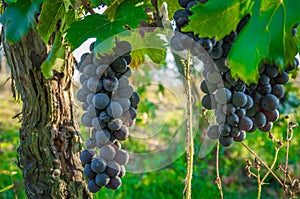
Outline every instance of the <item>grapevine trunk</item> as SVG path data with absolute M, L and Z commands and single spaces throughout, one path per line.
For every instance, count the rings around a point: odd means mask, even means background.
M 19 165 L 23 172 L 26 193 L 28 198 L 92 198 L 86 187 L 82 172 L 82 165 L 79 159 L 79 155 L 82 148 L 82 143 L 76 118 L 72 93 L 72 78 L 73 70 L 72 63 L 73 59 L 72 54 L 68 51 L 65 61 L 65 70 L 61 73 L 56 72 L 52 79 L 48 80 L 44 78 L 41 72 L 41 64 L 47 56 L 47 48 L 36 32 L 30 30 L 20 41 L 12 45 L 4 42 L 5 51 L 11 70 L 12 85 L 16 98 L 20 98 L 23 104 L 22 111 L 22 125 L 20 129 L 20 144 L 18 151 L 20 156 Z

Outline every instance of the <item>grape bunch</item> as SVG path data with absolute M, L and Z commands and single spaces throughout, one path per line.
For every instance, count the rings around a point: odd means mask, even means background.
M 86 53 L 82 55 L 77 67 L 82 74 L 80 76 L 80 82 L 82 86 L 77 93 L 77 98 L 82 104 L 82 108 L 85 112 L 81 118 L 81 123 L 85 126 L 91 128 L 91 132 L 89 137 L 86 142 L 86 149 L 80 154 L 80 158 L 84 166 L 84 174 L 88 179 L 88 189 L 93 193 L 97 192 L 104 186 L 107 188 L 115 190 L 121 186 L 121 179 L 125 174 L 126 171 L 124 165 L 128 162 L 129 156 L 127 152 L 121 148 L 120 141 L 126 140 L 129 135 L 128 127 L 133 125 L 137 114 L 137 110 L 140 99 L 139 95 L 128 82 L 132 72 L 129 66 L 132 58 L 130 54 L 132 50 L 131 44 L 125 40 L 117 42 L 112 54 L 96 55 L 93 53 L 94 43 L 90 45 L 90 53 Z M 100 149 L 98 155 L 96 148 Z
M 175 33 L 170 42 L 172 48 L 177 51 L 188 50 L 195 56 L 199 58 L 204 64 L 203 74 L 204 78 L 200 85 L 201 90 L 205 93 L 202 99 L 202 106 L 206 109 L 214 111 L 217 124 L 210 125 L 207 130 L 207 136 L 212 139 L 218 139 L 223 146 L 230 146 L 234 141 L 239 142 L 243 141 L 246 137 L 246 132 L 250 133 L 258 129 L 263 132 L 269 132 L 272 128 L 274 123 L 279 117 L 278 107 L 280 100 L 284 95 L 284 89 L 283 85 L 289 81 L 289 72 L 297 68 L 299 61 L 295 58 L 294 64 L 288 67 L 281 73 L 277 65 L 266 63 L 262 64 L 259 69 L 260 75 L 258 82 L 247 85 L 243 80 L 233 78 L 230 70 L 226 64 L 226 58 L 236 37 L 249 20 L 249 16 L 246 16 L 241 20 L 236 29 L 219 41 L 217 41 L 213 38 L 200 38 L 192 32 L 184 32 L 180 29 L 189 23 L 188 17 L 193 14 L 189 9 L 199 1 L 179 0 L 179 4 L 185 9 L 175 11 L 174 18 L 176 24 Z M 204 1 L 199 3 L 206 3 Z

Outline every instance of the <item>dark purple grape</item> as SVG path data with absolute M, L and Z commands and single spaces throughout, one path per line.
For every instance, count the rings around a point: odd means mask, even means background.
M 243 131 L 241 131 L 239 135 L 240 136 L 234 137 L 233 136 L 233 140 L 237 142 L 243 142 L 241 141 L 245 140 L 246 136 L 246 133 Z
M 239 120 L 239 122 L 238 127 L 242 130 L 247 131 L 251 129 L 253 125 L 253 124 L 252 120 L 248 117 L 241 117 Z
M 114 190 L 118 189 L 121 185 L 122 184 L 121 179 L 117 176 L 112 178 L 111 178 L 109 182 L 106 186 L 106 188 Z
M 88 184 L 88 188 L 90 192 L 95 193 L 99 191 L 101 187 L 96 184 L 95 180 L 89 180 Z
M 230 136 L 220 136 L 219 139 L 220 144 L 223 146 L 227 147 L 231 145 L 233 141 L 233 138 Z
M 273 123 L 271 122 L 267 122 L 266 125 L 258 129 L 263 132 L 268 132 L 272 129 L 273 125 Z
M 110 179 L 110 177 L 105 173 L 100 173 L 96 175 L 95 180 L 96 184 L 99 186 L 105 186 L 109 183 Z
M 265 110 L 268 111 L 273 111 L 277 109 L 279 105 L 279 101 L 277 97 L 275 95 L 271 94 L 268 94 L 264 96 L 261 100 L 260 107 Z
M 288 73 L 284 72 L 282 72 L 282 73 L 278 75 L 275 79 L 275 82 L 278 84 L 284 84 L 288 83 L 289 79 Z
M 220 129 L 219 125 L 210 125 L 207 130 L 207 136 L 211 139 L 218 139 L 220 135 Z
M 91 163 L 93 157 L 95 156 L 96 152 L 92 149 L 87 149 L 83 150 L 80 154 L 80 159 L 83 164 Z

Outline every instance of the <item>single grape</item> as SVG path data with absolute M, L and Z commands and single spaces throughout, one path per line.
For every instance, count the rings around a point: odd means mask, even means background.
M 89 76 L 85 74 L 81 74 L 79 80 L 81 84 L 82 84 L 89 79 Z
M 220 128 L 220 135 L 223 136 L 229 136 L 231 131 L 231 129 L 230 125 L 226 124 L 223 124 L 219 126 Z
M 115 120 L 111 120 L 108 124 L 108 128 L 113 131 L 119 130 L 121 128 L 122 124 L 122 120 L 120 119 L 113 119 Z
M 99 120 L 105 123 L 108 123 L 111 119 L 111 118 L 107 113 L 106 111 L 101 111 L 103 112 L 100 112 L 99 116 Z
M 89 164 L 85 164 L 83 173 L 84 173 L 85 176 L 90 179 L 94 179 L 96 175 L 96 173 L 92 170 L 91 165 L 92 164 L 87 163 Z
M 92 104 L 90 104 L 87 109 L 88 114 L 92 117 L 96 117 L 98 113 L 97 114 L 98 110 L 96 113 L 96 109 L 94 105 Z
M 209 94 L 205 95 L 202 99 L 202 106 L 206 109 L 210 110 L 216 107 L 216 104 L 215 95 L 213 94 L 210 95 Z
M 227 147 L 231 145 L 233 141 L 233 138 L 230 136 L 220 136 L 219 139 L 220 144 L 223 146 Z
M 237 127 L 234 126 L 232 127 L 231 128 L 230 136 L 233 137 L 238 137 L 242 131 L 239 131 L 241 130 Z
M 258 129 L 263 132 L 268 132 L 272 129 L 273 125 L 273 123 L 271 122 L 267 122 L 266 125 Z
M 112 178 L 111 178 L 109 182 L 106 186 L 106 188 L 114 190 L 118 189 L 121 185 L 122 184 L 121 179 L 117 176 Z
M 243 131 L 241 131 L 239 135 L 240 136 L 234 137 L 233 136 L 233 140 L 237 142 L 243 142 L 241 141 L 245 140 L 246 136 L 246 133 Z
M 235 113 L 236 109 L 236 107 L 231 103 L 226 104 L 228 105 L 223 106 L 223 112 L 228 115 L 230 115 L 234 113 Z
M 129 155 L 125 150 L 121 149 L 119 150 L 117 150 L 114 160 L 119 164 L 122 165 L 126 165 L 129 160 Z
M 232 94 L 230 90 L 226 88 L 221 88 L 217 90 L 215 96 L 215 100 L 218 102 L 216 103 L 223 104 L 227 104 L 231 99 Z
M 284 84 L 288 83 L 289 79 L 288 73 L 284 72 L 282 72 L 282 73 L 278 75 L 275 79 L 275 82 L 278 84 Z
M 83 70 L 83 73 L 90 77 L 94 76 L 96 73 L 96 66 L 92 64 L 88 64 L 90 65 L 85 66 Z
M 103 146 L 100 150 L 100 157 L 101 157 L 107 161 L 107 162 L 113 160 L 116 154 L 116 152 L 114 148 L 110 145 L 107 145 Z
M 121 105 L 119 105 L 121 104 L 115 101 L 113 101 L 108 105 L 107 110 L 107 112 L 109 116 L 116 119 L 121 117 L 123 113 L 123 110 Z
M 99 80 L 94 77 L 92 77 L 87 80 L 87 85 L 88 89 L 92 92 L 95 92 L 98 86 Z
M 275 95 L 271 94 L 268 94 L 264 96 L 261 101 L 260 106 L 263 109 L 267 111 L 273 111 L 277 109 L 279 105 L 279 101 L 277 97 Z
M 273 111 L 263 111 L 263 112 L 265 115 L 268 122 L 273 122 L 277 120 L 278 120 L 279 116 L 279 113 L 277 109 Z
M 253 121 L 255 125 L 257 128 L 261 128 L 261 127 L 265 126 L 265 125 L 267 121 L 267 119 L 265 115 L 263 115 L 265 114 L 261 112 L 257 112 L 254 117 L 254 120 Z
M 128 109 L 131 119 L 133 120 L 137 117 L 137 113 L 135 109 L 132 107 L 130 107 L 129 110 Z
M 94 150 L 90 149 L 87 149 L 83 150 L 80 154 L 80 159 L 83 164 L 91 163 L 92 159 L 96 154 L 96 152 Z
M 140 101 L 140 97 L 138 93 L 137 92 L 133 92 L 132 96 L 130 98 L 130 102 L 132 106 L 137 106 Z
M 95 138 L 97 143 L 101 145 L 105 145 L 105 144 L 109 143 L 110 139 L 110 134 L 108 130 L 104 129 L 96 131 Z
M 236 114 L 240 117 L 244 117 L 246 114 L 246 109 L 238 109 L 235 111 L 235 115 Z
M 242 130 L 246 131 L 250 130 L 253 126 L 253 124 L 252 120 L 248 117 L 241 117 L 239 120 L 239 122 L 238 127 Z
M 88 188 L 90 192 L 95 193 L 97 192 L 102 188 L 96 184 L 95 180 L 89 180 L 88 183 Z
M 246 105 L 247 103 L 247 95 L 241 92 L 235 92 L 234 94 L 233 92 L 232 99 L 232 104 L 236 106 L 237 107 L 242 107 Z
M 123 178 L 125 176 L 126 172 L 126 167 L 125 169 L 124 165 L 120 165 L 121 170 L 120 171 L 120 172 L 118 176 L 119 178 Z
M 210 54 L 213 59 L 218 59 L 222 57 L 223 53 L 223 48 L 221 47 L 216 47 L 218 48 L 213 48 L 211 53 Z
M 262 74 L 261 75 L 259 79 L 259 83 L 262 84 L 269 84 L 270 82 L 270 77 L 268 76 L 264 73 Z
M 107 65 L 99 65 L 96 70 L 96 74 L 98 78 L 101 78 L 104 73 L 109 66 Z
M 133 90 L 132 86 L 129 85 L 124 87 L 119 87 L 118 91 L 117 89 L 117 94 L 118 94 L 120 98 L 130 98 L 132 95 L 134 91 L 134 88 Z
M 102 158 L 98 156 L 92 160 L 91 165 L 91 169 L 96 173 L 101 173 L 105 171 L 107 166 L 108 166 L 105 160 Z
M 105 186 L 109 183 L 110 179 L 110 177 L 105 173 L 100 173 L 96 175 L 95 180 L 96 184 L 99 186 Z
M 121 106 L 123 110 L 123 111 L 127 111 L 130 107 L 131 104 L 129 99 L 127 98 L 119 98 L 117 101 Z M 138 104 L 134 105 L 137 106 L 137 105 Z
M 131 51 L 132 51 L 132 45 L 127 41 L 121 41 L 117 43 L 115 48 L 114 49 L 115 54 L 119 56 L 129 56 Z
M 226 119 L 226 115 L 223 113 L 219 113 L 217 114 L 216 115 L 216 120 L 218 124 L 222 124 L 225 123 Z
M 81 118 L 81 121 L 84 126 L 88 127 L 92 127 L 92 118 L 88 113 L 84 113 Z
M 132 56 L 130 55 L 126 56 L 123 56 L 123 57 L 125 60 L 128 66 L 131 62 L 132 62 Z M 127 67 L 126 71 L 123 73 L 127 73 L 123 75 L 130 77 L 128 76 L 131 76 L 131 69 L 128 67 Z
M 118 79 L 114 76 L 111 76 L 103 80 L 103 87 L 106 91 L 111 92 L 112 92 L 118 89 L 119 85 L 119 83 Z
M 193 1 L 194 0 L 178 0 L 179 5 L 184 8 L 186 8 L 189 3 Z
M 115 72 L 119 73 L 123 73 L 125 72 L 127 68 L 127 64 L 125 59 L 123 57 L 119 57 L 113 61 L 110 65 L 110 66 Z
M 114 134 L 116 138 L 117 139 L 121 141 L 123 141 L 127 139 L 129 135 L 128 128 L 124 125 L 122 125 L 121 128 L 115 131 L 114 130 Z
M 79 89 L 77 93 L 77 99 L 81 102 L 85 102 L 86 101 L 87 93 L 87 92 L 82 89 Z
M 251 133 L 255 132 L 257 128 L 255 124 L 254 123 L 251 129 L 247 131 L 247 133 Z
M 110 101 L 109 97 L 105 94 L 103 93 L 99 93 L 95 95 L 94 96 L 92 100 L 93 104 L 96 108 L 102 110 L 100 109 L 104 109 L 109 105 Z
M 119 175 L 121 168 L 120 170 L 120 166 L 117 162 L 113 161 L 110 161 L 112 162 L 108 162 L 107 165 L 105 172 L 107 174 L 111 177 L 114 177 Z
M 213 45 L 210 39 L 206 38 L 199 38 L 195 41 L 198 43 L 209 53 L 211 53 L 212 49 L 213 49 Z
M 227 123 L 232 126 L 234 126 L 238 125 L 239 121 L 239 119 L 238 115 L 234 114 L 227 116 Z
M 272 89 L 272 88 L 270 84 L 259 84 L 257 87 L 257 89 L 261 95 L 266 95 L 271 93 Z
M 266 75 L 271 78 L 275 78 L 278 74 L 278 68 L 273 65 L 268 65 L 270 64 L 266 65 L 265 70 Z
M 247 103 L 243 106 L 243 109 L 248 109 L 252 107 L 253 107 L 254 102 L 253 101 L 252 97 L 248 95 L 246 95 L 247 99 Z
M 282 98 L 284 95 L 284 90 L 283 86 L 282 86 L 278 84 L 274 84 L 272 87 L 272 89 L 271 94 L 275 95 L 278 99 Z

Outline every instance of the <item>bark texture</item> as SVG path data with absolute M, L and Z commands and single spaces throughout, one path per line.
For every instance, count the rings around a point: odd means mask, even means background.
M 79 155 L 82 148 L 82 142 L 74 110 L 74 104 L 72 90 L 73 59 L 72 54 L 68 51 L 65 61 L 65 68 L 63 73 L 55 73 L 52 79 L 48 80 L 43 77 L 40 66 L 42 62 L 47 56 L 47 48 L 36 32 L 31 30 L 20 41 L 12 45 L 4 42 L 5 51 L 12 73 L 13 86 L 23 103 L 22 114 L 22 125 L 20 131 L 20 145 L 18 151 L 20 155 L 20 160 L 19 165 L 22 170 L 25 183 L 26 193 L 29 198 L 53 198 L 57 199 L 64 198 L 92 198 L 87 189 L 86 183 L 83 176 L 83 170 L 82 165 L 79 159 Z

